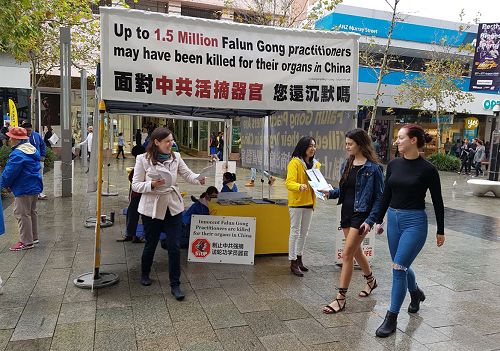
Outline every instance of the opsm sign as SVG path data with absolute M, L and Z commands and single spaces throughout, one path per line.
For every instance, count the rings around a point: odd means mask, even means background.
M 498 104 L 500 105 L 500 100 L 485 99 L 483 102 L 483 109 L 486 110 L 492 110 L 494 106 Z

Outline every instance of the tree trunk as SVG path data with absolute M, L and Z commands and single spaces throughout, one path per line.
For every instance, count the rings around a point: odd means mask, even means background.
M 31 78 L 31 87 L 32 85 L 31 94 L 31 123 L 35 130 L 37 126 L 36 120 L 35 122 L 36 111 L 35 113 L 36 105 L 35 103 L 36 99 L 37 86 L 36 75 L 36 60 L 32 60 L 31 65 L 32 63 Z
M 437 139 L 437 153 L 441 153 L 441 130 L 440 125 L 441 125 L 440 121 L 439 110 L 436 106 L 435 117 L 436 115 L 437 129 L 436 137 Z
M 395 0 L 394 4 L 390 28 L 389 29 L 387 41 L 386 46 L 384 50 L 384 54 L 382 64 L 380 68 L 377 85 L 375 97 L 370 116 L 370 122 L 369 126 L 368 131 L 369 136 L 372 136 L 372 132 L 375 124 L 378 105 L 381 93 L 380 92 L 381 88 L 382 80 L 386 73 L 387 67 L 387 58 L 393 32 L 395 24 L 396 16 L 397 5 L 400 0 Z

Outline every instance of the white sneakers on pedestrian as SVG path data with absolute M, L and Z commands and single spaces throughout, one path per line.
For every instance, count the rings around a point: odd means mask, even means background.
M 40 193 L 38 196 L 38 199 L 44 200 L 48 197 L 43 193 Z

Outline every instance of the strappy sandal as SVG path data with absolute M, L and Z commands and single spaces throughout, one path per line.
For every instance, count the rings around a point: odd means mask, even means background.
M 342 296 L 341 298 L 337 298 L 328 305 L 324 306 L 323 311 L 324 314 L 333 314 L 338 313 L 345 309 L 346 305 L 346 294 L 348 289 L 346 288 L 339 288 L 338 290 L 340 295 Z M 335 309 L 330 305 L 336 301 L 339 308 L 338 310 Z M 343 304 L 341 304 L 341 301 L 343 301 Z
M 373 272 L 369 272 L 371 273 L 367 275 L 363 275 L 367 282 L 368 288 L 369 286 L 369 291 L 363 290 L 359 293 L 359 296 L 362 297 L 368 297 L 378 286 L 377 282 L 374 276 L 373 277 Z

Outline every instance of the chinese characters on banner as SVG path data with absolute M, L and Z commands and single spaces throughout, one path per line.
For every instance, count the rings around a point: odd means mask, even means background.
M 237 217 L 193 215 L 191 223 L 190 239 L 188 251 L 188 262 L 195 262 L 226 263 L 254 265 L 256 217 Z
M 101 8 L 101 33 L 102 95 L 105 100 L 127 101 L 173 105 L 239 109 L 282 110 L 323 110 L 356 111 L 357 100 L 358 35 L 350 33 L 283 29 L 217 21 L 114 8 Z
M 500 91 L 500 23 L 481 23 L 478 27 L 478 31 L 476 41 L 476 47 L 470 83 L 470 90 L 474 91 Z
M 267 136 L 262 134 L 264 119 L 241 118 L 240 124 L 241 128 L 241 158 L 243 167 L 253 167 L 260 170 L 263 163 L 265 170 L 269 170 L 269 163 L 271 174 L 286 176 L 288 162 L 299 139 L 303 136 L 309 135 L 315 138 L 317 147 L 316 158 L 321 164 L 321 174 L 335 186 L 339 179 L 339 173 L 341 162 L 346 159 L 345 144 L 345 133 L 355 127 L 354 112 L 330 111 L 283 111 L 270 116 L 270 129 Z M 266 152 L 262 153 L 262 144 L 267 151 L 267 140 L 269 140 L 270 148 L 270 155 Z

